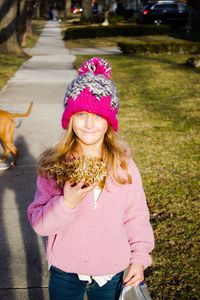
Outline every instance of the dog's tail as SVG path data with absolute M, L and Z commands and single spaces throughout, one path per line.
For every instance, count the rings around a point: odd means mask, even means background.
M 20 117 L 26 117 L 30 115 L 32 109 L 33 103 L 34 102 L 31 102 L 28 109 L 25 113 L 12 113 L 13 118 Z

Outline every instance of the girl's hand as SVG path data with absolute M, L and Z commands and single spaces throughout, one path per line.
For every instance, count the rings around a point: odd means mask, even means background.
M 75 208 L 83 199 L 88 193 L 89 192 L 94 188 L 97 183 L 93 183 L 93 184 L 85 188 L 81 188 L 84 186 L 84 180 L 82 180 L 74 186 L 72 187 L 70 183 L 68 182 L 65 183 L 63 191 L 64 191 L 64 203 L 70 208 Z
M 134 264 L 131 264 L 129 271 L 127 275 L 124 280 L 125 286 L 134 286 L 134 287 L 138 285 L 138 284 L 144 280 L 144 266 L 142 264 L 136 263 L 132 263 Z

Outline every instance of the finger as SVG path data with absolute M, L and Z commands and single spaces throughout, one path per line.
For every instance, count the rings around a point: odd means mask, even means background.
M 137 286 L 142 282 L 143 282 L 142 278 L 141 280 L 138 280 L 131 284 L 131 286 L 136 287 Z
M 91 190 L 99 183 L 95 182 L 94 183 L 87 187 L 83 189 L 83 193 L 85 194 L 89 192 Z
M 130 285 L 131 286 L 136 286 L 145 279 L 143 278 L 145 277 L 141 276 L 137 275 L 139 276 L 135 276 L 129 280 L 126 284 L 126 286 Z
M 135 273 L 131 272 L 130 272 L 125 279 L 125 282 L 128 282 L 132 280 L 137 279 L 142 276 L 141 275 L 140 273 L 133 272 Z
M 81 179 L 80 182 L 77 183 L 74 187 L 74 189 L 79 190 L 83 187 L 84 183 L 84 179 Z
M 64 187 L 65 189 L 71 187 L 71 185 L 69 181 L 66 181 L 64 185 Z
M 124 281 L 126 283 L 132 278 L 134 277 L 135 273 L 136 272 L 131 271 L 133 272 L 129 272 L 125 278 Z

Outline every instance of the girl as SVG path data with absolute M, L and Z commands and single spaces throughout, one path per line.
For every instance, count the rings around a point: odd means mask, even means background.
M 92 58 L 81 66 L 78 77 L 73 81 L 67 90 L 64 101 L 65 107 L 62 118 L 62 126 L 66 130 L 64 138 L 55 146 L 44 152 L 39 161 L 38 170 L 37 188 L 34 201 L 28 208 L 28 217 L 35 232 L 42 236 L 48 236 L 47 251 L 47 256 L 50 269 L 49 294 L 51 300 L 82 300 L 86 291 L 89 300 L 115 300 L 119 298 L 120 290 L 123 282 L 123 271 L 130 265 L 128 273 L 124 280 L 127 285 L 135 286 L 144 280 L 144 269 L 151 265 L 151 258 L 149 254 L 153 248 L 154 242 L 152 228 L 149 222 L 149 214 L 139 172 L 135 164 L 130 157 L 130 151 L 121 140 L 117 134 L 118 126 L 118 98 L 116 89 L 110 78 L 111 68 L 105 60 L 98 58 Z M 85 184 L 87 178 L 82 178 L 77 182 L 66 181 L 61 188 L 56 179 L 49 171 L 51 166 L 57 162 L 76 161 L 82 157 L 103 162 L 106 166 L 107 175 L 104 186 L 95 180 L 90 186 Z

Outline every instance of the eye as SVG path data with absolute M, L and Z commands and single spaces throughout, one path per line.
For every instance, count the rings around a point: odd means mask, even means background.
M 75 115 L 80 118 L 84 118 L 86 115 L 86 113 L 82 112 L 78 113 Z
M 96 118 L 103 118 L 101 115 L 97 114 L 96 113 Z

